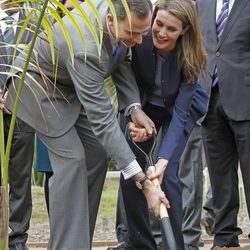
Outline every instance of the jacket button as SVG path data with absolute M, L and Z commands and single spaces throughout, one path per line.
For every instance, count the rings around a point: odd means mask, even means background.
M 219 57 L 220 56 L 220 52 L 218 52 L 220 51 L 216 52 L 216 56 Z

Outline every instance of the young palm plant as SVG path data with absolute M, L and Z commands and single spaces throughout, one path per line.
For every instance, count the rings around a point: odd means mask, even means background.
M 46 33 L 47 40 L 50 45 L 50 47 L 54 68 L 57 69 L 57 59 L 55 55 L 53 40 L 52 36 L 53 30 L 53 23 L 57 22 L 60 26 L 68 46 L 72 63 L 74 62 L 73 48 L 70 35 L 63 22 L 60 13 L 67 16 L 77 31 L 81 39 L 82 44 L 86 49 L 86 43 L 83 31 L 79 28 L 81 27 L 69 10 L 63 5 L 61 0 L 34 0 L 30 1 L 26 0 L 1 0 L 0 3 L 12 1 L 21 6 L 26 13 L 26 19 L 17 23 L 21 28 L 15 45 L 6 44 L 5 47 L 13 46 L 14 50 L 12 62 L 14 68 L 14 61 L 19 51 L 25 48 L 27 52 L 27 59 L 23 68 L 21 76 L 15 76 L 20 78 L 20 84 L 17 90 L 17 97 L 14 102 L 14 106 L 8 137 L 4 139 L 4 123 L 3 110 L 0 109 L 0 152 L 1 168 L 0 205 L 0 250 L 8 249 L 8 173 L 11 145 L 14 128 L 19 102 L 22 101 L 18 97 L 20 96 L 24 85 L 28 67 L 36 39 L 41 31 Z M 70 0 L 71 3 L 86 24 L 93 36 L 100 56 L 103 39 L 103 29 L 100 16 L 97 10 L 91 0 L 85 0 L 95 15 L 99 28 L 99 32 L 97 33 L 95 28 L 88 17 L 88 16 L 80 6 L 77 0 Z M 33 33 L 33 37 L 29 45 L 25 45 L 20 43 L 22 36 L 27 29 Z M 111 96 L 115 96 L 114 88 L 112 85 L 112 81 L 110 79 L 105 83 Z M 116 20 L 117 19 L 114 7 L 111 0 L 106 0 L 111 12 Z M 130 21 L 129 9 L 125 0 L 120 0 L 122 1 Z M 5 72 L 1 72 L 9 77 L 14 76 L 11 71 Z M 86 53 L 85 54 L 85 60 L 87 60 Z M 114 25 L 118 25 L 116 21 Z M 114 103 L 116 99 L 113 97 Z

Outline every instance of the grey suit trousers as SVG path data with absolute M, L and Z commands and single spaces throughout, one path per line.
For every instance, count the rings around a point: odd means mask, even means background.
M 50 226 L 51 232 L 48 250 L 90 250 L 99 203 L 108 165 L 108 158 L 103 146 L 99 142 L 93 133 L 84 110 L 82 108 L 81 113 L 74 127 L 61 136 L 54 138 L 49 137 L 39 134 L 39 138 L 45 143 L 48 148 L 51 163 L 54 174 L 49 181 L 49 188 L 50 194 L 49 198 L 50 214 Z
M 193 130 L 191 134 L 187 144 L 180 161 L 179 170 L 179 176 L 181 184 L 182 191 L 183 213 L 183 220 L 182 229 L 184 238 L 185 248 L 187 250 L 199 249 L 198 244 L 201 233 L 201 229 L 200 224 L 202 209 L 203 182 L 203 170 L 202 151 L 202 147 L 201 126 L 196 125 Z

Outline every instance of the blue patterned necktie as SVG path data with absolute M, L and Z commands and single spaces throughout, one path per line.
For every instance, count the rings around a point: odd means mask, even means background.
M 118 42 L 114 52 L 113 54 L 113 58 L 114 64 L 117 64 L 118 63 L 121 56 L 124 50 L 124 49 L 121 43 L 119 42 Z
M 220 13 L 217 19 L 216 25 L 217 37 L 217 42 L 220 39 L 226 24 L 228 18 L 229 10 L 229 0 L 223 0 L 223 5 Z M 212 86 L 215 86 L 218 82 L 217 66 L 216 65 L 214 72 L 212 84 Z
M 6 47 L 7 55 L 10 55 L 11 47 L 7 45 L 15 43 L 14 42 L 15 37 L 14 36 L 14 30 L 12 24 L 13 26 L 14 20 L 12 17 L 6 16 L 8 17 L 3 18 L 4 21 L 6 25 L 5 32 L 4 30 L 3 37 L 5 44 L 6 42 Z

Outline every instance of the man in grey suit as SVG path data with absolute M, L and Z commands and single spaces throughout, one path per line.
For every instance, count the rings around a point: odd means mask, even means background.
M 197 0 L 196 5 L 200 20 L 201 28 L 208 54 L 208 67 L 209 79 L 205 82 L 210 94 L 209 110 L 203 123 L 202 136 L 203 134 L 206 157 L 210 176 L 214 202 L 215 221 L 214 232 L 214 246 L 225 247 L 235 247 L 239 246 L 238 236 L 242 233 L 241 229 L 237 226 L 237 218 L 239 207 L 238 172 L 238 163 L 240 166 L 244 184 L 248 214 L 250 215 L 250 109 L 249 101 L 250 95 L 250 38 L 249 34 L 250 26 L 250 0 Z
M 127 56 L 128 48 L 142 41 L 143 36 L 147 34 L 150 28 L 152 5 L 150 0 L 126 0 L 131 12 L 131 28 L 121 0 L 112 0 L 118 17 L 118 37 L 116 37 L 116 28 L 115 21 L 105 0 L 95 0 L 90 2 L 95 5 L 100 14 L 103 27 L 103 40 L 100 57 L 96 44 L 90 31 L 76 9 L 72 12 L 85 36 L 86 51 L 80 38 L 68 17 L 64 17 L 63 21 L 71 36 L 74 54 L 74 62 L 72 62 L 67 43 L 57 22 L 53 31 L 53 36 L 55 51 L 55 58 L 58 58 L 58 68 L 53 64 L 50 47 L 45 37 L 37 40 L 29 68 L 25 86 L 20 97 L 21 103 L 18 116 L 36 129 L 40 139 L 47 145 L 54 175 L 49 180 L 50 198 L 50 237 L 49 250 L 90 250 L 101 193 L 107 169 L 107 154 L 121 171 L 126 179 L 133 178 L 142 190 L 148 202 L 158 216 L 161 201 L 168 205 L 165 195 L 146 178 L 125 139 L 119 125 L 104 85 L 104 79 L 110 75 L 112 75 L 117 90 L 119 109 L 125 111 L 125 115 L 130 114 L 133 121 L 145 128 L 149 133 L 153 134 L 154 126 L 151 120 L 147 118 L 140 108 L 140 98 Z M 90 7 L 87 2 L 80 5 L 99 32 L 99 26 Z M 11 107 L 19 81 L 15 76 L 9 90 L 9 102 L 6 107 Z M 26 55 L 25 50 L 15 64 L 18 68 L 22 68 Z M 17 74 L 22 72 L 12 72 Z M 87 57 L 85 61 L 85 52 Z
M 10 156 L 9 179 L 9 184 L 10 188 L 9 195 L 9 225 L 11 229 L 9 236 L 9 250 L 26 250 L 28 249 L 25 244 L 28 237 L 27 231 L 29 227 L 32 209 L 31 190 L 31 174 L 34 150 L 34 130 L 24 122 L 18 119 L 17 120 L 13 137 Z M 21 28 L 17 23 L 25 18 L 20 6 L 8 0 L 0 3 L 0 25 L 1 29 L 0 40 L 0 92 L 0 108 L 3 109 L 4 115 L 5 138 L 7 138 L 11 119 L 11 112 L 4 108 L 4 103 L 8 93 L 6 87 L 5 89 L 7 77 L 6 72 L 8 72 L 12 63 L 14 48 L 9 45 L 15 44 Z M 20 44 L 26 44 L 32 39 L 32 32 L 25 31 L 21 39 Z M 12 22 L 8 28 L 8 21 Z

